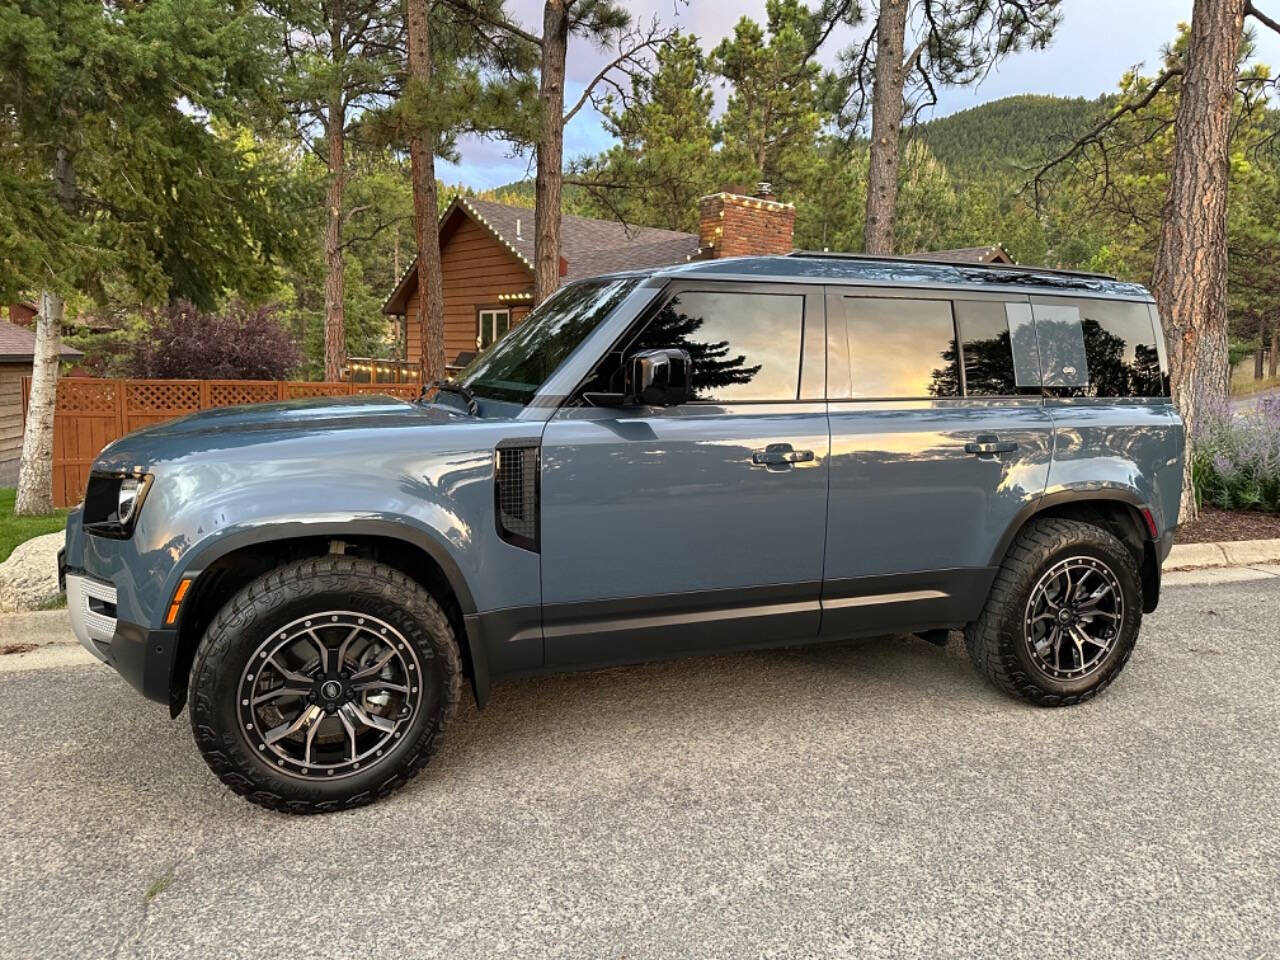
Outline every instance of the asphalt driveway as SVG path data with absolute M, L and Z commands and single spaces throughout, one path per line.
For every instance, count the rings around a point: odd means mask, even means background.
M 503 686 L 483 715 L 467 708 L 429 771 L 392 800 L 354 813 L 299 819 L 264 812 L 230 795 L 207 773 L 192 745 L 185 716 L 174 724 L 105 669 L 68 656 L 31 669 L 0 665 L 0 955 L 7 957 L 592 957 L 1156 956 L 1160 957 L 1280 957 L 1280 577 L 1168 589 L 1123 677 L 1100 700 L 1072 710 L 1043 711 L 1009 701 L 980 682 L 956 648 L 940 651 L 912 638 L 890 638 L 556 677 Z

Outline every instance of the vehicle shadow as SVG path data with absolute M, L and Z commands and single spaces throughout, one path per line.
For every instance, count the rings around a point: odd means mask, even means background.
M 984 683 L 971 666 L 957 638 L 942 650 L 913 636 L 898 635 L 711 656 L 682 658 L 624 667 L 548 675 L 506 682 L 495 687 L 489 705 L 480 712 L 467 697 L 433 767 L 438 775 L 499 776 L 547 764 L 666 762 L 662 757 L 697 743 L 708 762 L 756 742 L 760 747 L 803 751 L 805 741 L 862 730 L 870 737 L 904 719 L 913 727 L 958 716 L 1005 710 L 1017 706 Z
M 973 671 L 958 641 L 941 650 L 912 636 L 891 636 L 667 661 L 522 679 L 496 686 L 487 709 L 478 712 L 467 688 L 454 722 L 429 766 L 402 795 L 409 804 L 442 802 L 464 781 L 517 792 L 527 783 L 583 784 L 659 774 L 693 784 L 705 778 L 729 777 L 746 756 L 766 754 L 796 759 L 829 749 L 832 740 L 847 741 L 850 750 L 875 749 L 895 727 L 931 730 L 1018 708 L 986 685 Z M 166 724 L 107 669 L 55 670 L 64 700 L 78 707 L 60 717 L 54 777 L 68 785 L 67 811 L 80 810 L 97 795 L 112 797 L 112 806 L 140 804 L 149 811 L 156 829 L 188 822 L 196 810 L 234 811 L 239 821 L 253 809 L 221 787 L 207 770 L 193 744 L 187 713 Z M 3 753 L 17 764 L 48 762 L 34 746 L 41 736 L 11 742 Z M 103 763 L 102 743 L 112 743 L 110 763 Z

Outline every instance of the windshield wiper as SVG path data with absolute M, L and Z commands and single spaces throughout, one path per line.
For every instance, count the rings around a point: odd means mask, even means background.
M 467 412 L 473 416 L 478 415 L 478 404 L 473 394 L 465 387 L 451 381 L 439 380 L 434 380 L 423 384 L 418 399 L 418 403 L 433 402 L 435 397 L 444 392 L 452 393 L 462 398 L 466 405 Z M 432 395 L 432 400 L 428 401 L 428 394 Z

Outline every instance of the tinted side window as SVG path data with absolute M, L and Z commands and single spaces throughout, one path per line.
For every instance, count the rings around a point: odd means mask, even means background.
M 1101 397 L 1159 397 L 1165 393 L 1154 329 L 1149 310 L 1145 304 L 1119 302 L 1079 301 L 1083 333 L 1090 374 L 1090 395 Z
M 785 401 L 798 399 L 805 298 L 800 295 L 689 291 L 673 295 L 647 324 L 628 352 L 656 348 L 683 348 L 689 352 L 693 365 L 694 399 L 727 403 L 750 401 Z
M 955 315 L 961 341 L 966 391 L 966 396 L 1016 396 L 1026 393 L 1040 394 L 1039 386 L 1018 387 L 1007 307 L 1005 302 L 956 300 L 954 304 Z
M 1150 309 L 1143 303 L 1078 299 L 1060 300 L 1055 299 L 1055 303 L 1078 310 L 1088 370 L 1088 386 L 1071 390 L 1071 395 L 1110 398 L 1166 396 L 1168 392 Z
M 958 397 L 962 394 L 956 337 L 951 302 L 943 300 L 920 300 L 889 298 L 845 298 L 845 307 L 852 374 L 852 397 L 857 398 L 901 399 Z

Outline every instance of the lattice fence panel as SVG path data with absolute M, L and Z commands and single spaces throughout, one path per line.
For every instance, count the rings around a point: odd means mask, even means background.
M 377 394 L 412 400 L 419 396 L 420 388 L 418 384 L 400 384 L 383 383 L 379 384 L 352 384 L 353 393 L 362 394 Z
M 134 380 L 126 382 L 126 409 L 129 414 L 171 413 L 176 416 L 200 409 L 201 389 L 199 381 Z
M 58 414 L 70 413 L 115 414 L 119 408 L 119 399 L 122 386 L 120 381 L 83 378 L 64 378 L 58 382 L 56 410 Z
M 281 392 L 280 383 L 272 381 L 215 381 L 209 381 L 210 406 L 215 407 L 278 401 Z
M 286 382 L 284 385 L 285 397 L 290 399 L 314 397 L 343 396 L 351 395 L 352 389 L 352 384 L 345 382 Z

